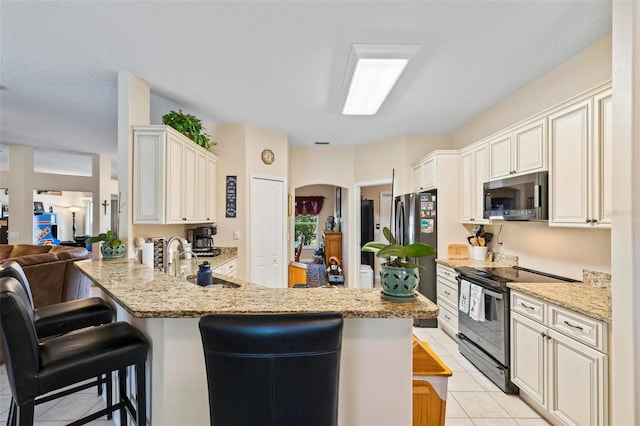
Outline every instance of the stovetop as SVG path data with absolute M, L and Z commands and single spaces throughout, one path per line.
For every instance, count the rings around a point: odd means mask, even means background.
M 569 282 L 576 282 L 576 280 L 547 273 L 533 270 L 517 266 L 512 267 L 460 267 L 455 269 L 461 276 L 495 288 L 506 290 L 508 282 L 546 283 Z

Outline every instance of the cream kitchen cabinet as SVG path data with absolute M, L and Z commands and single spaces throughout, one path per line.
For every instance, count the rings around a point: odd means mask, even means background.
M 134 126 L 133 205 L 134 223 L 139 224 L 205 223 L 216 222 L 216 183 L 217 157 L 168 126 Z
M 547 139 L 546 118 L 541 118 L 521 125 L 507 132 L 488 140 L 489 152 L 489 167 L 490 175 L 488 179 L 492 180 L 547 170 Z
M 458 285 L 456 279 L 457 273 L 451 268 L 437 263 L 436 267 L 437 299 L 437 304 L 439 309 L 438 318 L 439 327 L 453 338 L 458 334 Z
M 549 184 L 550 191 L 549 208 L 549 226 L 582 227 L 602 227 L 609 228 L 611 224 L 611 197 L 612 187 L 611 176 L 612 160 L 611 155 L 612 113 L 611 90 L 608 89 L 585 99 L 572 103 L 549 116 L 550 165 Z
M 512 380 L 520 389 L 521 397 L 543 411 L 550 420 L 569 425 L 608 425 L 608 406 L 607 383 L 608 359 L 607 352 L 607 324 L 512 290 L 511 295 L 511 350 Z
M 488 179 L 488 146 L 486 142 L 485 143 L 473 145 L 463 150 L 460 155 L 461 183 L 461 221 L 464 223 L 472 223 L 476 224 L 489 223 L 489 220 L 483 218 L 484 201 L 483 198 L 483 185 Z
M 451 173 L 455 173 L 458 167 L 459 161 L 459 152 L 456 150 L 438 150 L 431 153 L 427 156 L 417 161 L 411 165 L 412 169 L 412 191 L 417 192 L 439 188 L 438 180 L 448 179 Z
M 212 270 L 213 275 L 225 275 L 230 277 L 237 278 L 237 273 L 238 265 L 237 258 L 235 258 L 222 264 L 218 266 Z

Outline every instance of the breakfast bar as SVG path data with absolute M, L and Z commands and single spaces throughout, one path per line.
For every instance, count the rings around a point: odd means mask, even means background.
M 347 426 L 411 425 L 412 377 L 412 318 L 436 318 L 438 311 L 437 306 L 419 294 L 416 302 L 400 303 L 381 300 L 379 289 L 321 288 L 268 288 L 233 278 L 217 276 L 213 283 L 226 288 L 204 288 L 145 266 L 133 260 L 120 260 L 88 260 L 76 262 L 77 267 L 94 282 L 100 295 L 115 306 L 118 320 L 129 322 L 144 332 L 151 342 L 148 366 L 148 401 L 149 425 L 209 425 L 208 393 L 202 346 L 198 326 L 199 317 L 211 313 L 246 313 L 341 312 L 345 317 L 340 370 L 339 409 L 339 424 Z M 309 388 L 309 397 L 323 390 Z

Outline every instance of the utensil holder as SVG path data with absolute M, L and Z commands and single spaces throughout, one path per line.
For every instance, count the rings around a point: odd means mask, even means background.
M 486 259 L 488 248 L 487 246 L 471 246 L 470 249 L 471 258 L 474 260 L 483 261 L 487 260 Z

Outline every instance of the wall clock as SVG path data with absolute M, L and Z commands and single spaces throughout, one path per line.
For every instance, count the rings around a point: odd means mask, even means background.
M 275 159 L 275 156 L 273 152 L 269 149 L 264 149 L 261 154 L 262 161 L 266 164 L 269 165 L 273 163 Z

